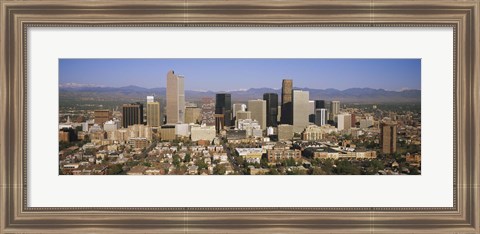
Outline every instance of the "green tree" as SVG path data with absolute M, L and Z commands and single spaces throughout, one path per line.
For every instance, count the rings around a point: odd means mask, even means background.
M 365 173 L 369 175 L 371 175 L 376 174 L 379 170 L 383 170 L 384 168 L 384 166 L 382 162 L 378 160 L 371 160 L 373 161 L 368 161 L 367 166 L 365 168 L 366 172 Z
M 323 161 L 323 168 L 322 166 L 323 171 L 327 174 L 332 174 L 333 172 L 333 167 L 334 163 L 332 159 L 327 159 Z
M 286 165 L 289 166 L 295 166 L 296 165 L 296 161 L 291 157 L 286 160 Z
M 187 152 L 186 156 L 185 156 L 183 161 L 186 163 L 190 162 L 191 158 L 190 154 L 188 153 Z
M 323 172 L 323 169 L 319 167 L 313 167 L 311 173 L 313 175 L 324 175 L 326 174 L 324 170 Z
M 107 173 L 110 175 L 117 175 L 122 173 L 123 172 L 123 168 L 122 164 L 114 164 L 116 165 L 109 166 Z
M 268 163 L 268 159 L 263 157 L 262 158 L 260 162 L 260 166 L 263 168 L 267 168 L 269 167 Z
M 336 174 L 345 175 L 356 175 L 360 174 L 360 172 L 359 168 L 352 163 L 352 162 L 344 160 L 340 160 L 337 164 L 335 170 L 334 170 Z
M 173 159 L 172 163 L 174 166 L 178 168 L 180 166 L 181 162 L 181 160 L 179 156 L 177 155 L 173 155 Z
M 270 175 L 279 175 L 280 174 L 278 170 L 275 168 L 271 168 L 268 173 Z
M 197 160 L 195 163 L 196 166 L 198 166 L 198 169 L 199 171 L 203 169 L 207 169 L 208 168 L 208 164 L 203 161 L 205 160 Z
M 223 175 L 227 172 L 226 171 L 225 165 L 221 164 L 217 164 L 213 169 L 213 174 L 216 175 Z

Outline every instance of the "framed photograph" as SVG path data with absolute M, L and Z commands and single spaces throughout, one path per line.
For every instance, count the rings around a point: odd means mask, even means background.
M 192 233 L 216 232 L 227 233 L 389 233 L 394 232 L 425 233 L 480 233 L 479 172 L 480 167 L 479 82 L 480 56 L 479 1 L 191 1 L 19 1 L 1 0 L 0 69 L 1 73 L 0 156 L 0 233 L 83 233 L 87 232 Z

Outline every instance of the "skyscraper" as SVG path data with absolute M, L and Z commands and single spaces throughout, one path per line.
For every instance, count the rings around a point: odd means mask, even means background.
M 186 107 L 185 112 L 185 123 L 201 123 L 202 119 L 202 115 L 201 110 L 203 109 L 196 107 Z
M 208 97 L 205 97 L 203 99 L 202 97 L 201 114 L 202 121 L 201 119 L 202 124 L 206 124 L 208 126 L 214 126 L 215 124 L 215 100 L 214 102 L 213 98 Z
M 233 118 L 237 117 L 236 116 L 236 113 L 239 111 L 245 111 L 246 109 L 246 105 L 242 103 L 234 103 L 233 106 Z
M 141 103 L 137 102 L 137 103 L 128 104 L 124 104 L 122 107 L 122 125 L 125 129 L 126 128 L 131 125 L 139 124 L 143 124 L 143 106 Z
M 334 120 L 336 115 L 337 116 L 340 112 L 340 101 L 332 101 L 330 107 L 330 115 L 331 115 L 330 119 Z
M 393 121 L 389 120 L 387 120 L 381 122 L 381 128 L 380 126 L 381 134 L 381 138 L 382 152 L 386 154 L 391 154 L 396 152 L 397 129 L 397 123 Z
M 278 94 L 274 93 L 265 93 L 263 96 L 263 100 L 267 101 L 266 102 L 266 113 L 267 117 L 266 124 L 269 128 L 271 126 L 276 128 L 277 124 L 278 106 Z
M 281 123 L 284 124 L 293 124 L 293 106 L 292 99 L 293 91 L 292 93 L 293 85 L 293 81 L 289 79 L 284 79 L 282 82 L 282 90 L 281 105 L 282 103 L 281 112 Z
M 303 131 L 305 127 L 309 125 L 309 115 L 310 113 L 309 108 L 311 107 L 309 103 L 309 92 L 307 91 L 297 90 L 293 90 L 293 128 L 294 132 L 299 132 Z
M 309 115 L 308 120 L 310 123 L 314 123 L 315 121 L 315 101 L 311 100 L 310 99 L 308 103 L 309 105 L 308 109 Z
M 267 119 L 266 106 L 266 102 L 267 101 L 258 99 L 259 100 L 249 100 L 247 105 L 248 111 L 252 112 L 251 113 L 251 116 L 253 120 L 257 120 L 263 131 L 267 127 L 266 123 Z
M 104 125 L 102 124 L 112 119 L 112 112 L 109 110 L 95 110 L 94 113 L 94 122 L 95 124 Z
M 161 125 L 160 104 L 159 102 L 155 101 L 153 96 L 147 96 L 147 125 L 153 127 L 158 127 Z
M 214 115 L 215 117 L 215 129 L 217 134 L 220 133 L 221 130 L 223 130 L 225 125 L 224 114 L 216 114 Z
M 320 108 L 315 110 L 315 124 L 319 126 L 322 126 L 326 124 L 327 118 L 327 113 L 328 115 L 327 109 L 323 108 Z
M 325 104 L 325 100 L 315 100 L 315 109 L 319 109 L 326 108 Z
M 351 115 L 347 113 L 343 113 L 345 114 L 339 114 L 335 117 L 337 117 L 337 129 L 339 130 L 343 130 L 350 129 L 351 127 Z
M 237 111 L 236 121 L 237 119 L 237 121 L 240 120 L 248 119 L 252 119 L 251 112 L 249 111 Z
M 232 121 L 232 111 L 231 98 L 231 94 L 225 93 L 218 93 L 217 95 L 216 93 L 215 110 L 215 114 L 222 114 L 223 116 L 223 122 L 224 120 L 223 126 L 232 126 L 231 119 Z
M 185 100 L 184 85 L 184 77 L 175 75 L 174 71 L 170 70 L 167 74 L 167 78 L 166 101 L 166 114 L 167 124 L 171 124 L 182 123 L 184 122 Z

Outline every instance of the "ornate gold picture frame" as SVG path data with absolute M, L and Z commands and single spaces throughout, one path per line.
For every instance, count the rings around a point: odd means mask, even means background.
M 1 98 L 0 129 L 0 233 L 83 233 L 87 232 L 190 233 L 218 232 L 225 233 L 249 233 L 253 232 L 270 233 L 349 233 L 358 232 L 381 233 L 403 232 L 436 233 L 480 233 L 480 189 L 479 185 L 480 175 L 479 73 L 480 69 L 480 4 L 478 0 L 412 1 L 397 0 L 391 1 L 302 1 L 203 1 L 66 1 L 42 0 L 28 1 L 0 0 L 0 70 L 1 74 L 0 91 Z M 149 207 L 123 208 L 96 207 L 88 208 L 35 208 L 27 206 L 27 107 L 27 28 L 32 27 L 307 27 L 452 27 L 454 31 L 454 139 L 454 207 L 423 208 L 419 207 L 395 208 L 363 207 L 359 208 L 323 208 L 281 207 L 249 208 L 227 207 L 223 208 L 201 207 L 153 208 Z

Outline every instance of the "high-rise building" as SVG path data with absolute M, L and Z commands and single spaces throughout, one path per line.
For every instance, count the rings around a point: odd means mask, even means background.
M 191 140 L 194 141 L 205 140 L 211 142 L 215 138 L 216 134 L 215 128 L 214 126 L 198 125 L 193 125 L 195 126 L 191 126 L 190 133 L 191 131 Z
M 201 123 L 202 119 L 202 109 L 197 107 L 186 107 L 185 112 L 185 123 Z
M 382 152 L 386 154 L 391 154 L 396 152 L 397 129 L 397 123 L 393 121 L 389 120 L 387 120 L 381 122 L 381 128 L 380 126 L 381 134 L 381 138 Z
M 292 125 L 283 124 L 279 124 L 281 125 L 278 125 L 278 139 L 279 141 L 283 141 L 292 140 L 293 136 L 294 136 L 293 127 Z
M 131 125 L 139 124 L 143 124 L 143 104 L 142 104 L 138 102 L 137 103 L 125 104 L 122 107 L 122 125 L 125 129 L 126 128 Z
M 350 129 L 351 127 L 351 115 L 347 113 L 343 113 L 345 114 L 338 114 L 336 118 L 337 118 L 337 129 L 339 130 L 343 130 Z
M 266 115 L 267 115 L 266 119 L 266 124 L 269 128 L 271 126 L 276 128 L 277 124 L 278 106 L 278 94 L 274 93 L 265 93 L 263 96 L 263 100 L 267 101 L 266 102 Z
M 175 75 L 174 71 L 170 70 L 167 74 L 167 78 L 166 101 L 166 120 L 167 124 L 171 124 L 182 123 L 184 122 L 185 100 L 184 83 L 184 77 Z
M 355 113 L 352 113 L 351 116 L 351 125 L 352 127 L 356 127 L 356 122 L 357 124 L 356 117 Z
M 309 105 L 308 109 L 309 115 L 308 120 L 310 123 L 314 123 L 315 121 L 315 101 L 311 100 L 310 99 L 308 103 Z
M 219 114 L 223 115 L 223 117 L 224 121 L 223 126 L 232 126 L 231 119 L 232 121 L 232 111 L 231 98 L 231 94 L 225 93 L 218 93 L 216 95 L 215 110 L 215 114 Z
M 319 109 L 326 108 L 325 104 L 325 100 L 315 100 L 315 109 Z
M 236 103 L 234 104 L 233 105 L 233 117 L 234 119 L 236 117 L 236 113 L 239 111 L 245 111 L 246 109 L 246 105 L 242 103 Z
M 257 120 L 263 130 L 266 129 L 267 125 L 266 120 L 267 116 L 266 109 L 266 102 L 267 101 L 258 99 L 259 100 L 249 100 L 247 104 L 248 111 L 252 112 L 251 113 L 251 116 L 253 120 Z
M 328 115 L 327 109 L 323 108 L 320 108 L 315 110 L 315 123 L 316 125 L 321 126 L 325 125 L 327 121 L 327 113 Z
M 202 99 L 201 112 L 202 118 L 201 122 L 206 125 L 209 126 L 214 126 L 215 124 L 215 101 L 210 97 L 205 97 L 203 98 Z
M 237 121 L 247 119 L 252 119 L 252 116 L 250 111 L 237 111 L 236 121 L 237 119 Z
M 155 101 L 153 96 L 147 96 L 147 108 L 146 112 L 147 125 L 151 127 L 159 127 L 161 124 L 161 120 L 160 103 L 156 101 Z
M 281 123 L 281 109 L 282 111 L 281 107 L 283 106 L 279 105 L 278 106 L 278 110 L 277 119 L 277 123 Z
M 330 107 L 330 119 L 334 120 L 336 115 L 337 116 L 340 112 L 340 101 L 332 101 Z
M 221 130 L 223 130 L 225 126 L 224 114 L 217 114 L 213 115 L 215 116 L 215 126 L 216 132 L 217 134 L 221 132 Z
M 293 81 L 289 79 L 284 79 L 282 82 L 282 90 L 281 105 L 282 103 L 281 112 L 281 123 L 284 124 L 293 124 L 293 104 L 292 99 L 293 101 Z
M 152 102 L 156 101 L 154 100 L 154 96 L 147 96 L 147 103 Z
M 95 110 L 94 113 L 94 122 L 95 124 L 104 125 L 102 124 L 112 119 L 112 112 L 109 110 Z
M 309 125 L 309 115 L 310 113 L 309 108 L 311 107 L 309 103 L 309 91 L 295 90 L 293 92 L 293 128 L 294 132 L 302 132 L 305 128 L 305 127 Z

